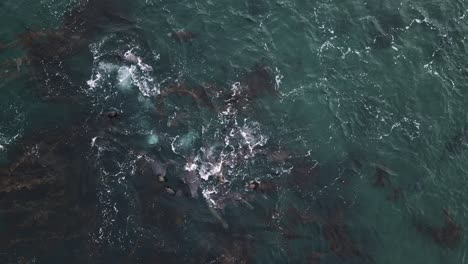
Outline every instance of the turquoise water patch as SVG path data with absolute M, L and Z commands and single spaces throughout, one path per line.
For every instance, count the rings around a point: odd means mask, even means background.
M 151 134 L 149 136 L 148 134 L 147 141 L 148 145 L 154 145 L 158 144 L 159 140 L 160 139 L 156 136 L 158 135 Z

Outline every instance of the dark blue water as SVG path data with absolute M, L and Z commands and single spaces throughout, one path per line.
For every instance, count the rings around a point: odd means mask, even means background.
M 465 263 L 468 249 L 464 231 L 467 221 L 467 171 L 468 121 L 466 111 L 466 57 L 467 5 L 464 1 L 370 1 L 284 1 L 254 0 L 231 1 L 97 0 L 64 0 L 18 1 L 2 0 L 0 8 L 0 263 L 425 263 Z

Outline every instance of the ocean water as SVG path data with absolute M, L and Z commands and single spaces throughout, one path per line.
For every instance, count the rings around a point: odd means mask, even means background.
M 405 263 L 467 263 L 468 239 L 463 232 L 468 223 L 468 172 L 467 57 L 468 5 L 463 1 L 363 1 L 241 0 L 237 1 L 95 0 L 1 0 L 0 11 L 0 263 Z M 167 169 L 165 181 L 155 167 Z

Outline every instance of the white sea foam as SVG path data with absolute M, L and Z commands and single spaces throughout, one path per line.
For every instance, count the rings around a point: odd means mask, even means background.
M 185 166 L 184 167 L 185 170 L 188 171 L 194 171 L 198 169 L 198 167 L 196 163 L 194 162 L 189 162 L 191 161 L 187 162 Z
M 241 135 L 243 139 L 243 143 L 249 148 L 250 152 L 251 154 L 256 146 L 264 146 L 266 143 L 268 139 L 269 138 L 261 133 L 260 124 L 256 122 L 252 122 L 251 124 L 245 124 L 243 127 L 239 128 L 239 134 Z
M 132 73 L 131 73 L 133 69 L 130 67 L 135 67 L 133 66 L 129 67 L 125 66 L 123 66 L 118 69 L 117 78 L 118 83 L 117 84 L 117 88 L 118 86 L 121 90 L 126 91 L 131 90 L 132 86 Z
M 100 73 L 95 74 L 97 75 L 91 77 L 91 79 L 87 81 L 88 86 L 92 89 L 94 89 L 98 86 L 98 82 L 100 81 L 102 77 Z
M 90 45 L 90 49 L 93 55 L 94 65 L 91 76 L 87 83 L 91 90 L 105 84 L 106 85 L 114 86 L 122 91 L 127 91 L 135 87 L 139 90 L 142 95 L 146 97 L 151 97 L 159 94 L 160 90 L 159 84 L 155 80 L 152 75 L 153 73 L 153 68 L 142 60 L 144 59 L 137 55 L 140 47 L 136 46 L 125 52 L 122 57 L 127 62 L 126 65 L 117 65 L 107 61 L 105 61 L 103 54 L 107 54 L 109 53 L 105 44 L 113 39 L 112 35 L 109 36 L 104 38 L 99 42 Z
M 203 190 L 202 193 L 202 194 L 205 198 L 210 199 L 210 198 L 212 194 L 216 194 L 217 192 L 218 191 L 213 188 L 207 188 Z
M 91 147 L 94 147 L 97 139 L 97 137 L 93 137 L 91 141 Z
M 187 163 L 186 169 L 197 170 L 203 182 L 201 187 L 203 195 L 211 207 L 217 208 L 225 203 L 225 199 L 229 192 L 230 187 L 232 182 L 243 182 L 245 179 L 245 167 L 248 160 L 254 158 L 258 152 L 258 147 L 265 145 L 269 137 L 262 132 L 262 128 L 258 122 L 246 119 L 238 121 L 235 112 L 226 111 L 228 113 L 220 114 L 214 124 L 215 127 L 225 127 L 223 129 L 219 128 L 212 130 L 204 126 L 202 138 L 210 138 L 209 142 L 205 142 L 205 146 L 200 149 L 200 151 L 193 160 L 193 163 Z M 219 180 L 209 180 L 213 177 Z

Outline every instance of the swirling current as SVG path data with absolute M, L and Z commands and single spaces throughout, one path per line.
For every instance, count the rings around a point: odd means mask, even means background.
M 142 263 L 390 263 L 432 264 L 441 263 L 468 263 L 468 239 L 464 231 L 468 223 L 468 116 L 467 61 L 468 5 L 465 1 L 261 0 L 216 1 L 118 0 L 2 0 L 0 10 L 0 263 Z

